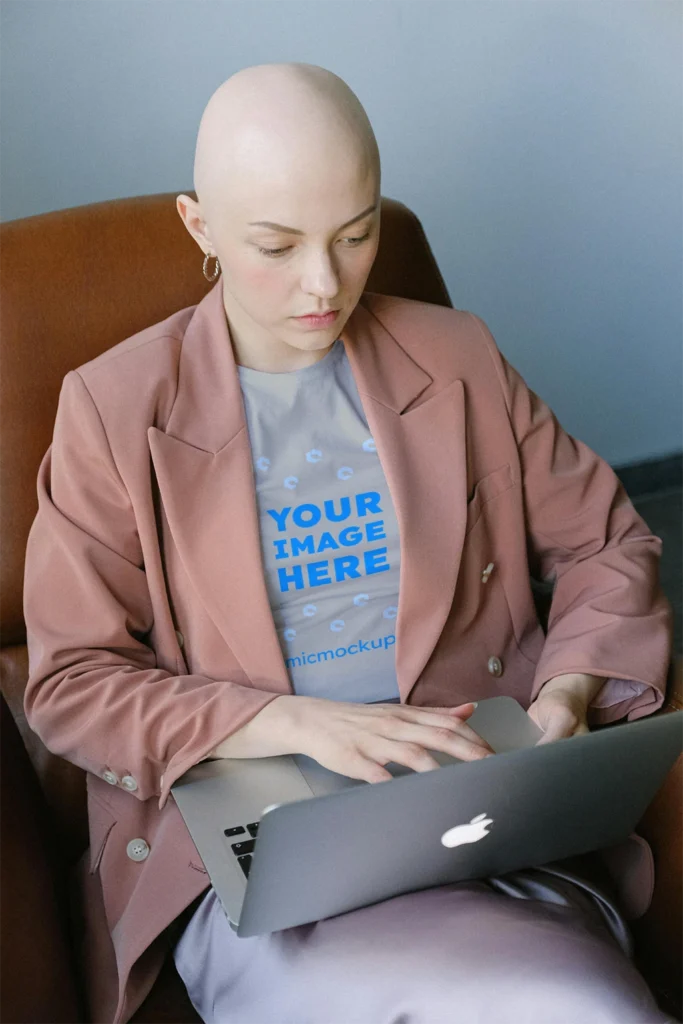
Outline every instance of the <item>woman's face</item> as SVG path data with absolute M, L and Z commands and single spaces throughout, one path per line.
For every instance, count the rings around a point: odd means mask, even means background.
M 310 159 L 308 171 L 291 164 L 259 176 L 258 183 L 240 179 L 226 194 L 226 202 L 213 206 L 210 228 L 211 245 L 220 260 L 224 303 L 237 363 L 272 372 L 283 372 L 312 364 L 323 356 L 340 333 L 361 296 L 377 252 L 379 237 L 379 184 L 376 176 L 359 157 L 341 156 L 337 147 L 334 160 Z M 333 309 L 340 311 L 330 326 L 312 327 L 297 320 L 299 316 Z

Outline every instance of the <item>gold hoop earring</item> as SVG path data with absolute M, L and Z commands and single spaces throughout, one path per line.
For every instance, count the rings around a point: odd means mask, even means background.
M 215 254 L 207 253 L 205 256 L 203 263 L 203 274 L 209 282 L 215 282 L 221 271 L 219 260 Z M 212 256 L 215 260 L 215 267 L 212 277 L 207 273 L 207 269 L 209 260 Z

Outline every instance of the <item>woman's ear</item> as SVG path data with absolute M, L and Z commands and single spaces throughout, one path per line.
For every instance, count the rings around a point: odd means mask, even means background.
M 213 250 L 208 233 L 207 227 L 198 202 L 186 194 L 182 194 L 177 197 L 176 202 L 177 211 L 187 230 L 205 254 Z

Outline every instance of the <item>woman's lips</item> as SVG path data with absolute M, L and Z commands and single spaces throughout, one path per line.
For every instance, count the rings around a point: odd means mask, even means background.
M 318 329 L 329 326 L 336 320 L 339 310 L 334 310 L 324 316 L 311 316 L 295 317 L 294 319 L 302 325 Z

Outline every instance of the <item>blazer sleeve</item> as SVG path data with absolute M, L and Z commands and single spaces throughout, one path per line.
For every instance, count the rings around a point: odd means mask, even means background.
M 37 483 L 38 511 L 28 536 L 24 583 L 24 609 L 29 657 L 29 675 L 24 704 L 28 723 L 50 750 L 97 776 L 111 770 L 120 778 L 131 774 L 139 786 L 133 795 L 143 801 L 158 794 L 162 808 L 174 781 L 192 765 L 205 758 L 218 743 L 236 731 L 279 694 L 195 674 L 175 675 L 156 666 L 156 653 L 145 641 L 155 621 L 133 506 L 114 461 L 100 416 L 80 374 L 73 370 L 63 379 L 52 442 L 40 465 Z
M 554 583 L 546 639 L 534 678 L 531 700 L 535 699 L 545 682 L 563 673 L 582 672 L 607 679 L 588 708 L 588 724 L 604 724 L 628 715 L 630 721 L 655 712 L 663 703 L 672 646 L 672 609 L 661 588 L 658 571 L 663 541 L 649 531 L 611 467 L 584 443 L 567 434 L 550 408 L 536 395 L 501 354 L 486 324 L 471 313 L 482 333 L 502 389 L 520 457 L 530 576 Z

